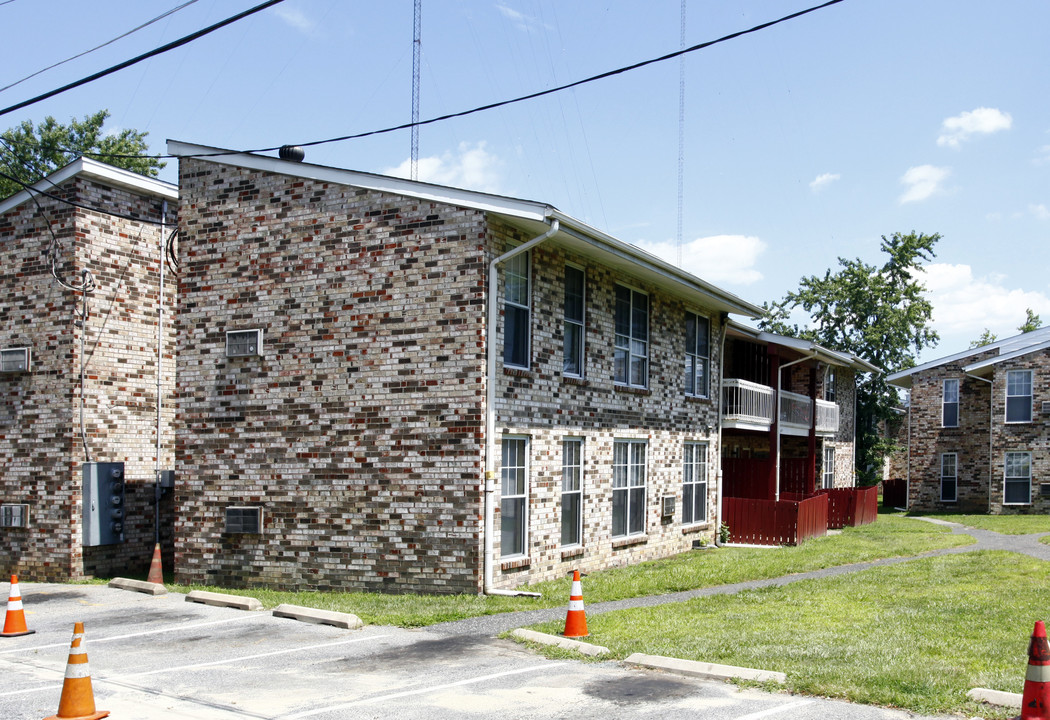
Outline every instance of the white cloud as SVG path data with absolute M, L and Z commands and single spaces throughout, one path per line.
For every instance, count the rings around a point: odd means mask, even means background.
M 841 179 L 841 175 L 837 173 L 824 173 L 819 175 L 812 181 L 809 184 L 810 189 L 814 192 L 818 192 L 826 186 Z
M 909 186 L 907 191 L 898 199 L 901 204 L 926 200 L 933 195 L 943 192 L 941 185 L 951 172 L 949 168 L 937 167 L 929 165 L 923 165 L 910 168 L 901 179 L 901 183 Z
M 496 6 L 502 15 L 513 23 L 520 30 L 524 32 L 531 32 L 539 29 L 543 29 L 544 25 L 534 17 L 526 15 L 518 11 L 501 4 Z
M 1037 154 L 1034 160 L 1034 164 L 1041 165 L 1050 163 L 1050 145 L 1044 145 L 1037 150 Z
M 926 287 L 927 295 L 933 306 L 933 322 L 943 339 L 937 355 L 949 354 L 963 350 L 987 328 L 1002 338 L 1017 334 L 1016 328 L 1025 320 L 1025 311 L 1027 307 L 1045 318 L 1050 318 L 1050 298 L 1045 293 L 1007 287 L 1005 277 L 998 275 L 975 276 L 971 265 L 932 263 L 917 275 Z
M 1028 206 L 1030 211 L 1038 220 L 1050 220 L 1050 211 L 1045 204 L 1032 204 Z
M 698 238 L 683 244 L 681 253 L 683 269 L 709 282 L 749 285 L 762 280 L 764 276 L 755 267 L 759 257 L 766 249 L 766 243 L 757 237 L 740 235 L 719 235 Z M 678 264 L 678 244 L 669 241 L 663 242 L 638 241 L 639 246 L 673 264 Z
M 312 33 L 316 27 L 316 23 L 297 8 L 283 4 L 280 4 L 273 9 L 276 15 L 289 26 L 301 32 L 308 34 Z
M 957 116 L 947 118 L 943 121 L 940 135 L 936 141 L 939 146 L 957 147 L 963 142 L 978 134 L 989 134 L 1008 129 L 1012 126 L 1012 119 L 1011 115 L 994 108 L 979 107 L 971 111 L 964 112 Z
M 419 158 L 418 163 L 418 180 L 477 191 L 496 193 L 500 192 L 501 180 L 499 171 L 503 164 L 501 159 L 485 149 L 486 143 L 482 141 L 474 144 L 464 142 L 460 144 L 455 152 L 447 151 L 441 155 Z M 409 158 L 398 166 L 382 171 L 386 174 L 404 178 L 411 178 L 411 162 Z

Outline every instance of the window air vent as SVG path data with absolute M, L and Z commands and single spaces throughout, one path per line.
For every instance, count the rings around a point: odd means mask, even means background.
M 225 533 L 240 533 L 260 534 L 262 530 L 262 507 L 227 507 L 225 518 Z
M 0 350 L 0 372 L 7 373 L 19 373 L 28 372 L 30 368 L 31 351 L 28 347 L 23 347 L 19 348 L 10 348 Z
M 4 504 L 0 506 L 0 527 L 9 528 L 24 528 L 29 526 L 29 504 Z
M 1050 483 L 1041 483 L 1040 486 L 1040 496 L 1044 498 L 1050 497 Z
M 258 329 L 239 331 L 228 331 L 226 335 L 226 357 L 249 357 L 262 355 L 263 330 Z
M 1041 405 L 1041 412 L 1044 414 L 1050 414 L 1050 402 L 1044 401 Z
M 661 497 L 661 513 L 663 518 L 673 517 L 675 510 L 675 503 L 676 499 L 674 495 L 666 495 Z

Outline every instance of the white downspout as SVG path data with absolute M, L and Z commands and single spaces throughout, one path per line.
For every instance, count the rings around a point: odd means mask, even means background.
M 517 595 L 540 596 L 536 593 L 502 590 L 493 587 L 494 561 L 494 497 L 496 486 L 496 465 L 497 445 L 495 435 L 496 424 L 497 348 L 495 339 L 498 316 L 498 266 L 517 255 L 528 251 L 551 237 L 560 230 L 560 222 L 555 218 L 546 232 L 494 259 L 489 263 L 488 276 L 487 323 L 486 327 L 487 349 L 486 426 L 486 448 L 484 482 L 484 541 L 483 594 L 519 596 Z
M 722 466 L 723 428 L 722 406 L 723 400 L 723 395 L 725 347 L 728 330 L 728 317 L 723 314 L 721 347 L 719 361 L 717 413 L 716 418 L 717 423 L 716 488 L 716 509 L 714 535 L 714 542 L 716 546 L 722 546 L 720 541 L 722 522 L 723 478 Z
M 781 410 L 782 399 L 781 395 L 782 385 L 782 372 L 784 369 L 809 360 L 816 359 L 817 354 L 811 354 L 806 356 L 779 366 L 777 373 L 777 401 L 776 405 L 777 435 L 776 441 L 777 445 L 776 462 L 776 486 L 775 501 L 779 502 L 780 490 L 781 464 L 781 444 L 782 430 L 780 426 Z M 816 410 L 815 403 L 815 398 L 810 399 L 812 403 L 811 411 L 815 414 Z

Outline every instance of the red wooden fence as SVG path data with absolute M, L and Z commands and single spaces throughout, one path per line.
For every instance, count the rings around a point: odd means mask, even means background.
M 905 479 L 892 479 L 883 481 L 883 505 L 890 508 L 903 508 L 907 506 L 907 487 Z
M 829 499 L 828 524 L 829 529 L 838 529 L 849 526 L 858 526 L 871 523 L 877 519 L 878 503 L 877 494 L 878 490 L 876 486 L 868 487 L 838 488 L 819 491 L 827 494 Z
M 824 494 L 799 501 L 779 501 L 744 498 L 724 497 L 722 519 L 729 527 L 730 542 L 761 545 L 796 545 L 808 539 L 827 534 L 828 499 Z

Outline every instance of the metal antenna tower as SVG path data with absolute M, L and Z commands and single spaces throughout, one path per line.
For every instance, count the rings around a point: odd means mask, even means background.
M 677 266 L 682 267 L 684 187 L 684 156 L 685 134 L 685 55 L 680 57 L 679 109 L 679 144 L 678 167 L 678 189 L 677 228 Z M 686 14 L 687 0 L 681 0 L 680 37 L 680 45 L 683 50 L 686 46 Z
M 419 130 L 420 63 L 421 47 L 421 0 L 414 0 L 413 21 L 413 51 L 412 82 L 411 151 L 410 155 L 411 179 L 418 180 Z

